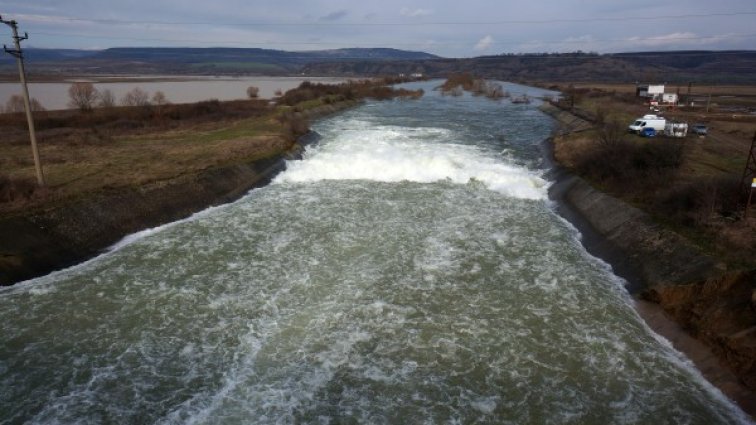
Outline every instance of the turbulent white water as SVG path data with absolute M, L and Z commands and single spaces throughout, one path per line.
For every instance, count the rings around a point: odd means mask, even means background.
M 526 169 L 506 163 L 475 146 L 454 144 L 454 132 L 441 128 L 421 128 L 373 125 L 368 122 L 351 120 L 344 122 L 332 142 L 312 150 L 305 161 L 290 163 L 289 171 L 277 178 L 277 182 L 310 182 L 322 180 L 367 180 L 383 182 L 399 182 L 406 181 L 424 183 L 444 181 L 462 184 L 478 181 L 490 189 L 518 198 L 541 199 L 546 198 L 545 181 Z
M 429 423 L 596 424 L 616 423 L 679 424 L 747 423 L 744 415 L 701 378 L 686 360 L 650 332 L 635 313 L 619 281 L 605 265 L 583 252 L 574 230 L 554 213 L 546 196 L 547 184 L 538 168 L 539 143 L 550 131 L 551 122 L 532 107 L 471 98 L 442 98 L 431 93 L 421 100 L 372 103 L 317 124 L 323 140 L 269 185 L 235 203 L 133 238 L 115 251 L 92 262 L 0 292 L 0 423 L 317 423 Z

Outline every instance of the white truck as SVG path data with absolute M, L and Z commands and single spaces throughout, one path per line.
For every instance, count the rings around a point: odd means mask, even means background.
M 645 115 L 642 117 L 637 119 L 628 127 L 628 131 L 633 133 L 640 134 L 644 128 L 653 128 L 656 133 L 664 133 L 665 128 L 666 124 L 666 119 L 663 118 L 656 115 Z
M 664 133 L 665 136 L 677 138 L 683 138 L 687 136 L 688 128 L 688 123 L 667 122 Z

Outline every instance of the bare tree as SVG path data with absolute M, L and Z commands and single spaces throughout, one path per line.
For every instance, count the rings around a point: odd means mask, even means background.
M 6 113 L 16 113 L 25 111 L 25 107 L 23 97 L 19 95 L 12 95 L 6 103 L 5 109 Z
M 157 91 L 153 94 L 151 102 L 154 107 L 154 113 L 156 117 L 162 117 L 163 113 L 163 106 L 171 103 L 167 99 L 165 95 L 162 91 Z
M 99 96 L 98 92 L 92 83 L 86 82 L 75 82 L 70 87 L 68 91 L 69 97 L 70 98 L 69 105 L 70 107 L 78 109 L 82 111 L 91 111 L 95 103 Z
M 254 99 L 258 97 L 259 95 L 259 88 L 254 86 L 249 86 L 247 89 L 247 94 L 249 98 Z
M 612 146 L 621 142 L 625 137 L 627 130 L 624 124 L 618 120 L 614 119 L 609 119 L 597 126 L 597 133 L 599 141 L 603 146 Z
M 572 83 L 564 90 L 565 98 L 569 102 L 571 109 L 574 109 L 575 105 L 580 103 L 584 97 L 584 90 L 576 88 Z
M 38 112 L 40 111 L 44 111 L 47 109 L 35 98 L 31 98 L 30 101 L 32 111 Z
M 12 95 L 6 103 L 5 113 L 19 113 L 25 111 L 25 106 L 24 101 L 22 96 L 18 95 Z M 44 111 L 45 109 L 39 101 L 35 98 L 30 98 L 30 104 L 32 111 Z
M 105 89 L 100 92 L 98 106 L 102 108 L 111 108 L 115 106 L 116 102 L 115 96 L 113 92 L 109 89 Z
M 121 104 L 125 106 L 147 106 L 150 104 L 149 97 L 148 93 L 142 90 L 138 87 L 135 88 L 126 93 L 121 100 Z
M 153 94 L 151 102 L 154 105 L 158 106 L 162 106 L 170 103 L 167 99 L 165 95 L 162 91 L 157 91 Z

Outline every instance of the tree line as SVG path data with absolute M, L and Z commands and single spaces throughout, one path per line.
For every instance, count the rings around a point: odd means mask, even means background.
M 110 108 L 119 105 L 124 106 L 163 106 L 170 103 L 162 91 L 157 91 L 150 97 L 149 93 L 138 87 L 133 88 L 125 94 L 118 103 L 114 94 L 111 89 L 98 90 L 91 82 L 74 82 L 68 89 L 69 100 L 68 107 L 85 112 L 91 111 L 95 108 Z M 0 106 L 0 113 L 19 113 L 25 111 L 23 97 L 19 95 L 12 95 L 6 103 L 4 109 Z M 35 98 L 30 98 L 32 112 L 44 111 L 47 109 Z M 259 95 L 259 87 L 249 86 L 246 92 L 249 99 L 257 99 Z M 279 96 L 283 93 L 278 90 L 275 95 Z
M 89 82 L 75 82 L 70 87 L 68 91 L 69 97 L 69 107 L 81 110 L 85 112 L 90 111 L 96 107 L 107 108 L 116 106 L 116 97 L 110 89 L 105 89 L 101 91 L 95 88 L 93 84 Z M 169 103 L 165 95 L 162 91 L 156 91 L 150 98 L 149 93 L 136 86 L 126 93 L 120 100 L 120 106 L 162 106 Z

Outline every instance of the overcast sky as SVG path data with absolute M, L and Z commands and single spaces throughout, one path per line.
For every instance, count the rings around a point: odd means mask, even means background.
M 434 1 L 388 0 L 373 1 L 335 0 L 142 0 L 117 1 L 85 0 L 5 0 L 0 6 L 2 19 L 19 21 L 20 29 L 29 33 L 28 47 L 97 49 L 122 46 L 253 47 L 293 50 L 318 50 L 347 47 L 385 47 L 423 51 L 447 57 L 465 57 L 503 53 L 592 51 L 608 52 L 685 49 L 753 49 L 756 44 L 756 0 L 637 0 L 631 1 L 597 0 L 442 0 Z M 0 32 L 0 43 L 11 44 L 10 29 L 6 34 Z

